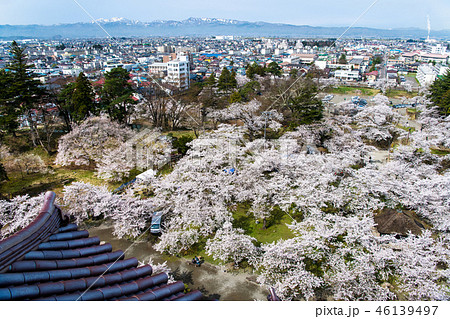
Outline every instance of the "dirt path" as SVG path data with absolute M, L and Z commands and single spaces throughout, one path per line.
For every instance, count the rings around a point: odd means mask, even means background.
M 210 264 L 205 263 L 200 267 L 191 266 L 186 259 L 167 256 L 161 254 L 153 249 L 152 244 L 148 241 L 142 241 L 134 242 L 124 239 L 118 239 L 112 235 L 113 229 L 110 224 L 105 223 L 97 227 L 92 227 L 88 229 L 91 236 L 98 236 L 101 240 L 109 243 L 113 246 L 113 250 L 127 250 L 125 254 L 125 258 L 135 257 L 142 262 L 148 262 L 149 258 L 152 258 L 154 264 L 166 262 L 173 272 L 176 279 L 188 284 L 191 289 L 200 289 L 209 299 L 220 300 L 246 301 L 257 300 L 266 300 L 268 291 L 254 282 L 256 276 L 249 273 L 225 272 L 225 268 Z

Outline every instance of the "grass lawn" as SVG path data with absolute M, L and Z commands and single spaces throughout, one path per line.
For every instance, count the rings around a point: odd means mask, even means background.
M 414 77 L 415 78 L 416 77 L 416 73 L 409 73 L 405 76 L 408 77 Z
M 291 223 L 292 219 L 286 214 L 280 210 L 274 210 L 272 217 L 267 220 L 267 228 L 262 230 L 263 226 L 262 222 L 258 224 L 255 222 L 255 218 L 251 215 L 247 215 L 247 213 L 249 206 L 245 204 L 239 204 L 237 210 L 233 214 L 233 226 L 244 230 L 246 235 L 254 237 L 257 241 L 255 244 L 259 246 L 260 244 L 269 243 L 282 239 L 289 239 L 295 237 L 286 225 L 287 223 Z M 218 265 L 222 263 L 221 260 L 214 260 L 212 256 L 207 255 L 205 251 L 206 239 L 203 239 L 188 250 L 182 257 L 186 258 L 190 260 L 195 256 L 200 256 L 204 257 L 205 261 L 209 263 Z
M 212 256 L 207 255 L 204 248 L 204 245 L 202 245 L 200 249 L 200 247 L 195 248 L 191 248 L 187 253 L 187 254 L 182 256 L 182 257 L 188 259 L 186 260 L 191 260 L 196 256 L 201 256 L 203 257 L 205 262 L 212 264 L 218 265 L 222 264 L 222 261 L 218 259 L 216 260 L 214 260 Z
M 450 154 L 450 149 L 442 149 L 434 148 L 430 148 L 430 150 L 432 154 L 444 156 Z
M 396 127 L 404 130 L 407 131 L 411 130 L 411 133 L 415 131 L 416 129 L 413 127 L 404 126 L 400 125 L 397 125 Z
M 172 131 L 164 132 L 165 135 L 172 134 L 172 136 L 178 138 L 182 136 L 189 136 L 195 138 L 196 138 L 194 131 L 190 130 L 174 130 L 176 131 Z
M 389 98 L 400 98 L 402 97 L 411 98 L 415 97 L 419 94 L 416 92 L 408 92 L 405 90 L 389 90 L 386 92 L 386 96 Z
M 370 96 L 374 96 L 379 93 L 380 93 L 380 90 L 376 89 L 366 88 L 362 87 L 358 87 L 341 86 L 339 87 L 330 89 L 332 90 L 327 90 L 334 94 L 356 94 L 360 92 L 361 95 Z
M 255 238 L 260 243 L 270 243 L 282 239 L 287 239 L 295 237 L 294 235 L 286 225 L 286 223 L 291 223 L 292 219 L 286 214 L 280 210 L 276 210 L 272 215 L 272 217 L 267 220 L 267 228 L 263 230 L 263 223 L 261 222 L 257 224 L 253 216 L 246 214 L 249 208 L 245 205 L 241 204 L 233 214 L 234 221 L 232 226 L 244 229 L 245 233 L 246 234 Z
M 31 197 L 47 191 L 53 191 L 59 195 L 61 195 L 64 186 L 76 181 L 80 181 L 96 185 L 106 185 L 111 191 L 121 185 L 121 183 L 109 183 L 96 177 L 93 171 L 77 169 L 55 168 L 53 174 L 46 174 L 36 173 L 22 176 L 19 172 L 10 173 L 8 176 L 9 180 L 0 184 L 0 193 L 5 197 L 16 197 L 14 196 L 29 194 Z

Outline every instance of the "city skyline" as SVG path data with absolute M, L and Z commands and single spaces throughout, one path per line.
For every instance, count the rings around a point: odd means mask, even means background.
M 358 2 L 347 0 L 336 2 L 326 0 L 311 2 L 288 0 L 281 6 L 276 3 L 264 3 L 254 0 L 247 0 L 243 1 L 231 0 L 224 2 L 215 1 L 207 3 L 196 0 L 190 1 L 188 6 L 179 0 L 171 1 L 162 6 L 156 1 L 131 0 L 127 3 L 115 0 L 108 1 L 104 0 L 91 1 L 77 0 L 95 19 L 110 19 L 114 17 L 122 17 L 127 19 L 148 22 L 159 20 L 183 20 L 191 17 L 202 18 L 234 19 L 244 21 L 261 21 L 273 23 L 281 23 L 297 25 L 326 26 L 349 26 L 355 22 L 354 26 L 389 29 L 394 28 L 427 28 L 427 16 L 430 17 L 432 30 L 450 29 L 450 22 L 447 18 L 450 14 L 450 4 L 442 0 L 435 0 L 426 2 L 415 0 L 406 1 L 402 0 L 391 3 L 386 0 L 373 1 L 367 0 Z M 92 20 L 77 4 L 74 0 L 59 1 L 53 0 L 32 1 L 28 0 L 19 0 L 14 2 L 0 3 L 0 25 L 10 24 L 17 25 L 37 24 L 48 25 L 82 22 L 91 22 Z M 355 23 L 358 17 L 370 7 L 370 9 Z

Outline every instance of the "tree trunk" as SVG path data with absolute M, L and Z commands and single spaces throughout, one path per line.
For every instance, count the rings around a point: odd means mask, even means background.
M 33 146 L 34 147 L 38 146 L 37 145 L 36 140 L 36 131 L 34 123 L 31 115 L 28 111 L 27 118 L 29 124 L 30 130 L 30 135 Z

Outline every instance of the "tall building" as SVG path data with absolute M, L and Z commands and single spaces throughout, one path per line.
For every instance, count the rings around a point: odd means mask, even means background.
M 447 50 L 447 46 L 440 44 L 442 43 L 436 43 L 438 44 L 431 45 L 427 45 L 426 49 L 428 54 L 439 54 L 443 55 L 445 54 Z
M 171 84 L 177 87 L 182 90 L 188 89 L 190 85 L 190 76 L 189 61 L 187 56 L 180 56 L 180 57 L 167 63 L 167 83 Z
M 416 77 L 419 82 L 421 86 L 426 86 L 430 85 L 434 82 L 437 77 L 445 75 L 450 68 L 442 65 L 438 65 L 434 66 L 430 64 L 423 64 L 419 66 Z

